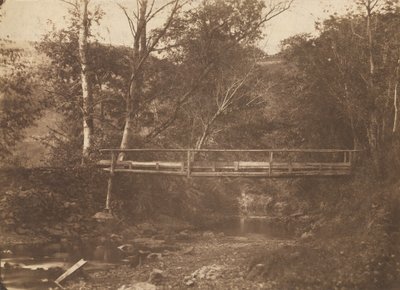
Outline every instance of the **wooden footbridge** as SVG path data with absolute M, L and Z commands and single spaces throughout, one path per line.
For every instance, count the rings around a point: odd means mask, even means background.
M 319 149 L 255 149 L 251 150 L 229 149 L 102 149 L 101 152 L 110 154 L 110 159 L 99 161 L 98 165 L 111 174 L 109 176 L 106 208 L 108 211 L 112 186 L 112 177 L 117 173 L 149 174 L 182 176 L 187 178 L 196 177 L 247 177 L 270 178 L 285 178 L 315 176 L 346 176 L 351 174 L 357 150 Z
M 266 178 L 308 176 L 337 176 L 350 175 L 357 150 L 305 149 L 261 149 L 249 150 L 227 149 L 115 149 L 104 149 L 100 151 L 111 153 L 110 160 L 102 160 L 98 163 L 106 171 L 113 173 L 160 174 L 193 177 L 259 177 Z M 119 161 L 118 154 L 124 154 L 124 161 Z

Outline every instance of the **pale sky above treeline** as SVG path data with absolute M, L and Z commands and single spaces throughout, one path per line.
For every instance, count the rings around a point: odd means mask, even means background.
M 47 20 L 51 20 L 56 26 L 60 28 L 64 26 L 67 15 L 68 5 L 58 0 L 6 0 L 2 10 L 2 16 L 0 24 L 0 38 L 7 38 L 17 41 L 25 40 L 32 41 L 38 41 L 51 28 Z M 283 39 L 299 33 L 315 33 L 314 22 L 326 18 L 333 13 L 344 14 L 347 8 L 351 7 L 353 0 L 295 0 L 291 9 L 269 22 L 265 29 L 266 38 L 260 43 L 260 47 L 270 54 L 278 52 L 280 43 Z M 103 42 L 115 44 L 131 45 L 132 38 L 127 21 L 122 11 L 116 3 L 127 6 L 137 1 L 131 0 L 92 0 L 92 5 L 100 5 L 105 13 L 104 17 L 99 28 L 94 32 L 101 36 Z M 163 20 L 159 18 L 154 20 L 160 22 Z M 269 0 L 264 0 L 268 3 Z

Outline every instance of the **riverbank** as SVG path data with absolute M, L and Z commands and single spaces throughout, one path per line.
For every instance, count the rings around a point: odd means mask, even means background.
M 39 273 L 47 285 L 74 263 L 83 258 L 89 262 L 79 273 L 62 282 L 69 289 L 127 289 L 136 283 L 148 283 L 160 289 L 178 289 L 190 287 L 200 289 L 334 289 L 392 289 L 399 284 L 400 262 L 399 239 L 400 201 L 400 186 L 395 183 L 377 184 L 366 179 L 363 172 L 353 178 L 307 179 L 270 181 L 236 180 L 206 182 L 165 179 L 159 184 L 146 180 L 136 179 L 132 190 L 129 179 L 120 178 L 119 189 L 114 196 L 115 217 L 110 220 L 96 219 L 96 213 L 102 208 L 104 179 L 89 170 L 66 170 L 44 171 L 18 170 L 0 176 L 3 187 L 0 202 L 2 218 L 0 228 L 2 250 L 16 252 L 7 256 L 8 268 L 3 274 L 7 277 L 25 277 Z M 30 273 L 28 268 L 33 264 L 64 263 L 49 272 L 38 269 Z M 31 289 L 28 283 L 22 287 L 10 289 Z M 20 258 L 29 258 L 20 263 L 13 263 Z M 238 220 L 238 209 L 243 216 Z

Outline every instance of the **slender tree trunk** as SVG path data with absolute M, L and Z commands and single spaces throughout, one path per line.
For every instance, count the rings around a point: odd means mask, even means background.
M 196 149 L 201 149 L 203 146 L 209 135 L 210 128 L 210 124 L 207 124 L 204 129 L 201 136 L 200 137 L 196 143 L 195 148 Z
M 370 6 L 368 6 L 367 9 L 367 24 L 368 44 L 369 61 L 370 67 L 370 75 L 373 75 L 375 71 L 375 65 L 373 55 L 373 38 L 371 25 L 372 17 L 372 11 Z
M 89 31 L 88 16 L 88 4 L 89 0 L 81 0 L 79 6 L 80 4 L 80 13 L 81 21 L 79 31 L 79 53 L 81 68 L 81 81 L 82 87 L 83 109 L 83 136 L 82 163 L 85 163 L 85 161 L 89 156 L 92 145 L 92 137 L 94 128 L 93 119 L 93 103 L 92 86 L 90 76 L 90 69 L 88 61 L 88 35 Z
M 394 90 L 394 114 L 393 129 L 393 133 L 395 133 L 397 128 L 398 112 L 398 94 L 398 82 L 396 82 Z
M 211 132 L 211 128 L 214 123 L 218 118 L 221 114 L 222 112 L 219 108 L 218 110 L 207 123 L 204 128 L 202 134 L 196 143 L 195 149 L 201 149 L 204 144 L 207 140 Z
M 394 112 L 393 129 L 393 133 L 395 133 L 397 129 L 398 111 L 398 89 L 399 71 L 400 63 L 400 59 L 399 57 L 397 64 L 395 75 L 395 79 L 394 96 L 393 104 L 394 106 Z
M 125 118 L 125 122 L 123 134 L 120 146 L 121 149 L 127 149 L 129 146 L 129 142 L 132 129 L 133 118 L 132 114 L 133 108 L 133 106 L 131 98 L 128 97 L 126 101 L 127 102 L 126 106 L 127 110 Z
M 147 0 L 140 1 L 139 16 L 137 23 L 137 29 L 134 40 L 132 73 L 128 97 L 126 100 L 126 113 L 124 129 L 120 147 L 122 149 L 126 149 L 130 146 L 132 137 L 135 108 L 138 109 L 142 92 L 143 82 L 144 81 L 143 70 L 139 66 L 140 62 L 144 60 L 147 56 L 147 47 L 146 22 Z M 125 157 L 125 154 L 120 154 L 118 159 L 122 161 Z
M 372 28 L 372 15 L 374 6 L 371 0 L 366 1 L 367 21 L 366 27 L 368 40 L 369 69 L 368 86 L 368 93 L 370 100 L 372 104 L 372 110 L 370 113 L 370 119 L 367 130 L 367 135 L 370 149 L 373 161 L 375 165 L 375 169 L 378 176 L 382 174 L 380 147 L 380 124 L 378 116 L 376 95 L 374 81 L 375 69 L 375 65 L 373 52 L 374 42 Z

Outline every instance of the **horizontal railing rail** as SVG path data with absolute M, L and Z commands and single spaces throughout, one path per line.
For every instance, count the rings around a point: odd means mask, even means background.
M 144 149 L 100 149 L 99 152 L 114 152 L 118 153 L 131 152 L 189 152 L 187 151 L 194 152 L 292 152 L 315 153 L 332 153 L 355 152 L 359 152 L 363 150 L 349 149 L 154 149 L 146 148 Z

